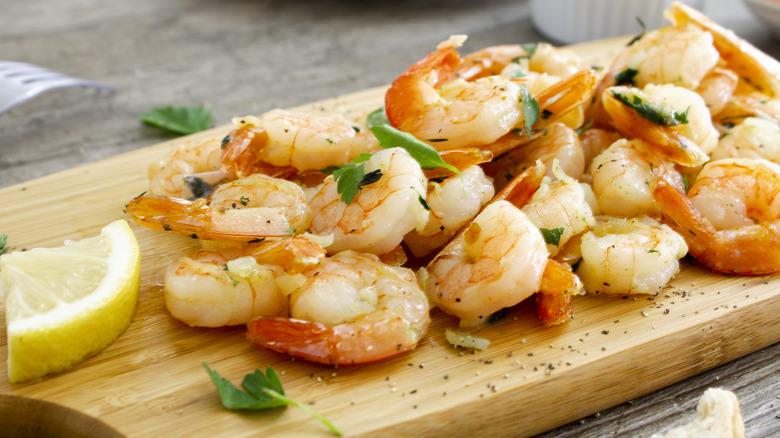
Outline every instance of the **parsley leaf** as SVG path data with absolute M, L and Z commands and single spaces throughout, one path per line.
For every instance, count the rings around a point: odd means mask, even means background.
M 6 233 L 3 233 L 0 237 L 0 255 L 5 254 L 10 249 L 7 245 L 7 237 L 8 237 Z
M 635 17 L 637 22 L 638 22 L 641 27 L 641 32 L 632 39 L 626 46 L 630 46 L 645 36 L 646 32 L 646 26 L 645 24 L 641 19 L 639 16 Z
M 381 107 L 376 110 L 368 114 L 366 119 L 368 127 L 370 128 L 377 125 L 388 125 L 390 124 L 383 107 Z
M 183 106 L 175 107 L 169 105 L 154 108 L 140 116 L 141 121 L 145 123 L 174 133 L 186 135 L 205 130 L 211 127 L 212 120 L 212 116 L 211 112 L 203 107 L 187 107 Z
M 540 107 L 537 101 L 531 96 L 524 83 L 521 87 L 522 106 L 525 124 L 526 133 L 529 139 L 531 139 L 531 133 L 533 125 L 539 119 Z
M 560 238 L 564 231 L 564 227 L 560 227 L 552 229 L 540 228 L 542 234 L 546 243 L 552 245 L 558 246 L 560 242 Z
M 639 73 L 637 69 L 627 68 L 626 69 L 616 74 L 615 77 L 616 85 L 631 85 L 636 86 L 635 79 L 636 75 Z
M 220 396 L 223 406 L 232 410 L 261 410 L 290 405 L 302 408 L 320 421 L 336 435 L 341 437 L 342 433 L 336 427 L 321 415 L 302 403 L 293 400 L 285 396 L 281 382 L 277 373 L 273 367 L 268 367 L 265 374 L 260 369 L 256 369 L 254 373 L 246 375 L 241 384 L 243 390 L 239 389 L 229 381 L 219 375 L 217 371 L 211 369 L 206 363 L 201 362 L 208 373 Z
M 675 126 L 679 124 L 688 124 L 687 114 L 690 108 L 689 106 L 685 112 L 679 113 L 669 108 L 662 105 L 644 101 L 640 96 L 626 92 L 612 91 L 612 94 L 618 101 L 632 109 L 642 117 L 654 123 L 664 126 Z
M 418 139 L 409 133 L 403 132 L 389 125 L 382 124 L 371 127 L 372 132 L 379 141 L 379 147 L 386 148 L 400 147 L 404 149 L 418 162 L 423 169 L 429 169 L 444 168 L 461 175 L 460 171 L 455 167 L 443 161 L 440 155 L 434 148 Z

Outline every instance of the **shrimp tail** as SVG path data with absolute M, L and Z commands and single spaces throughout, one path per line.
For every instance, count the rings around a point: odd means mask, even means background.
M 248 245 L 243 251 L 243 253 L 252 255 L 259 264 L 275 264 L 284 268 L 287 273 L 292 274 L 302 273 L 307 268 L 321 264 L 326 255 L 326 250 L 316 243 L 308 239 L 301 237 L 292 237 L 275 241 L 265 241 Z
M 654 149 L 663 156 L 681 165 L 693 167 L 703 165 L 709 158 L 695 142 L 691 141 L 669 126 L 661 126 L 645 118 L 634 110 L 621 103 L 608 89 L 602 93 L 602 105 L 611 118 L 614 126 L 620 133 L 629 138 L 638 138 L 652 144 Z
M 415 330 L 401 318 L 397 316 L 374 321 L 352 324 L 341 324 L 333 327 L 329 327 L 321 323 L 290 318 L 272 317 L 258 317 L 248 324 L 247 338 L 254 343 L 272 350 L 310 361 L 332 365 L 348 365 L 375 362 L 404 352 L 414 348 L 424 333 Z M 385 342 L 388 338 L 396 341 L 391 343 Z
M 541 110 L 547 115 L 544 120 L 545 125 L 549 125 L 570 111 L 589 101 L 592 97 L 596 86 L 596 74 L 591 70 L 583 70 L 572 75 L 560 81 L 548 88 L 540 92 L 536 99 L 539 104 Z
M 142 195 L 131 200 L 125 207 L 125 213 L 129 214 L 134 221 L 140 225 L 154 230 L 187 234 L 194 234 L 197 230 L 207 227 L 201 215 L 194 214 L 194 206 L 203 203 L 198 201 L 194 203 L 183 199 L 158 196 L 150 196 Z
M 268 140 L 268 136 L 264 129 L 250 124 L 246 124 L 230 132 L 222 146 L 221 161 L 223 170 L 232 172 L 240 178 L 259 173 L 272 177 L 288 179 L 296 175 L 297 169 L 292 166 L 274 166 L 262 160 L 261 155 L 263 147 Z
M 710 222 L 701 215 L 689 199 L 681 192 L 663 179 L 657 179 L 653 188 L 653 197 L 668 225 L 684 238 L 689 248 L 689 252 L 707 266 L 713 265 L 718 256 L 713 253 L 713 245 L 717 238 L 717 232 Z
M 518 208 L 521 208 L 528 202 L 539 187 L 545 175 L 546 167 L 538 160 L 533 167 L 531 166 L 515 177 L 495 196 L 491 202 L 499 200 L 505 200 L 511 203 Z
M 536 295 L 539 315 L 545 326 L 554 326 L 565 322 L 572 318 L 572 310 L 573 296 L 583 294 L 584 286 L 580 279 L 572 271 L 570 266 L 549 258 L 543 273 L 539 291 Z
M 385 110 L 388 120 L 393 127 L 404 130 L 403 123 L 408 111 L 406 103 L 410 101 L 409 95 L 426 94 L 420 87 L 430 87 L 435 88 L 450 79 L 460 65 L 461 61 L 460 56 L 456 50 L 466 39 L 462 36 L 453 36 L 438 45 L 437 49 L 415 63 L 393 81 L 385 96 Z
M 247 209 L 231 209 L 223 211 L 217 211 L 209 208 L 205 199 L 200 199 L 192 202 L 176 198 L 153 196 L 138 196 L 128 203 L 125 210 L 137 224 L 151 229 L 187 235 L 193 238 L 212 240 L 247 241 L 267 237 L 287 237 L 293 233 L 288 222 L 280 215 L 262 217 Z
M 491 162 L 494 156 L 493 152 L 479 148 L 465 148 L 463 149 L 456 149 L 440 152 L 441 159 L 461 171 L 471 166 Z M 455 175 L 455 172 L 440 168 L 434 169 L 422 169 L 427 179 L 442 178 L 449 177 Z

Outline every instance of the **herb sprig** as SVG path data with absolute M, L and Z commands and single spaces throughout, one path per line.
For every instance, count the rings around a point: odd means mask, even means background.
M 8 237 L 6 233 L 3 233 L 0 237 L 0 255 L 2 255 L 9 251 L 10 247 L 7 246 L 7 237 Z
M 367 115 L 367 121 L 368 125 L 374 135 L 379 141 L 379 146 L 386 149 L 396 147 L 403 148 L 418 162 L 423 169 L 429 169 L 444 168 L 454 172 L 462 177 L 460 171 L 455 167 L 445 162 L 434 148 L 410 134 L 399 130 L 391 126 L 382 108 L 380 108 Z M 361 154 L 358 158 L 347 164 L 320 169 L 322 173 L 332 174 L 337 183 L 337 191 L 341 196 L 342 201 L 349 205 L 362 187 L 377 181 L 384 175 L 379 169 L 366 173 L 362 163 L 370 159 L 371 154 Z
M 530 141 L 533 124 L 535 124 L 539 117 L 540 111 L 539 103 L 531 96 L 524 83 L 521 87 L 522 106 L 526 133 Z
M 141 121 L 145 123 L 173 133 L 186 135 L 209 129 L 212 122 L 212 112 L 202 107 L 173 106 L 169 105 L 154 108 L 145 113 L 140 116 Z
M 612 95 L 620 102 L 637 112 L 640 116 L 654 123 L 664 126 L 676 126 L 680 124 L 685 124 L 689 123 L 687 116 L 690 108 L 683 112 L 677 112 L 665 106 L 645 101 L 639 96 L 626 93 L 622 93 L 618 91 L 612 91 Z
M 241 384 L 243 391 L 226 379 L 220 376 L 218 372 L 210 368 L 204 361 L 202 364 L 211 378 L 219 394 L 224 407 L 233 410 L 263 410 L 290 405 L 298 407 L 306 411 L 316 418 L 332 431 L 336 436 L 342 436 L 341 431 L 320 414 L 309 407 L 286 396 L 278 375 L 274 368 L 269 366 L 264 374 L 259 368 L 252 373 L 246 375 Z
M 564 231 L 564 227 L 560 227 L 552 229 L 540 228 L 541 233 L 546 243 L 552 245 L 558 246 L 560 242 L 560 239 Z

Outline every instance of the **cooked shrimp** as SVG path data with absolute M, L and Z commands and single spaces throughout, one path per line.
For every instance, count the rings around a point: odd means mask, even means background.
M 289 307 L 289 284 L 295 284 L 299 280 L 293 276 L 310 266 L 318 265 L 324 259 L 325 251 L 312 241 L 299 237 L 277 241 L 266 241 L 241 248 L 229 248 L 218 251 L 200 250 L 176 260 L 167 268 L 164 279 L 165 304 L 172 316 L 191 326 L 211 327 L 244 324 L 259 316 L 287 316 Z
M 334 243 L 327 248 L 333 253 L 348 249 L 380 255 L 391 252 L 399 245 L 406 234 L 415 229 L 423 230 L 429 215 L 424 204 L 427 181 L 418 163 L 402 148 L 393 148 L 380 151 L 372 155 L 364 164 L 365 173 L 377 172 L 380 176 L 377 181 L 363 186 L 349 205 L 342 201 L 341 196 L 337 191 L 337 183 L 330 175 L 309 202 L 313 214 L 310 228 L 310 232 L 317 235 L 333 235 Z
M 456 72 L 456 76 L 470 81 L 487 76 L 500 75 L 515 78 L 524 76 L 532 72 L 537 73 L 545 73 L 560 79 L 568 77 L 587 68 L 581 59 L 573 52 L 567 49 L 556 47 L 547 43 L 538 43 L 527 45 L 500 45 L 483 48 L 464 57 Z
M 298 170 L 321 169 L 346 163 L 362 153 L 369 153 L 378 150 L 378 142 L 367 128 L 340 116 L 306 112 L 295 112 L 276 109 L 268 112 L 259 117 L 246 117 L 233 119 L 236 129 L 230 133 L 224 146 L 221 158 L 224 167 L 232 170 L 239 176 L 250 175 L 268 167 L 291 168 Z
M 720 111 L 714 119 L 718 123 L 727 129 L 739 124 L 749 117 L 755 117 L 765 119 L 780 124 L 780 100 L 776 99 L 772 99 L 762 93 L 752 92 L 746 93 L 737 93 L 730 99 L 725 108 Z
M 430 216 L 423 230 L 409 232 L 404 238 L 404 242 L 414 256 L 421 257 L 446 244 L 459 230 L 476 216 L 485 204 L 493 198 L 495 191 L 491 178 L 487 177 L 480 166 L 470 166 L 461 172 L 462 178 L 450 177 L 441 182 L 429 181 L 426 201 L 429 207 Z
M 472 81 L 456 78 L 456 72 L 462 61 L 455 49 L 462 45 L 466 36 L 454 36 L 439 45 L 437 49 L 413 65 L 393 81 L 385 96 L 385 111 L 390 122 L 393 126 L 429 143 L 438 150 L 445 150 L 493 144 L 518 126 L 524 126 L 521 87 L 510 78 L 495 75 L 482 77 Z M 595 83 L 595 74 L 587 71 L 545 88 L 544 92 L 532 93 L 542 109 L 546 109 L 552 117 L 549 121 L 566 113 L 588 99 Z M 515 134 L 518 144 L 524 141 L 523 136 Z
M 518 207 L 524 205 L 538 188 L 545 172 L 544 166 L 538 163 L 514 179 L 492 201 L 439 252 L 427 266 L 419 271 L 420 282 L 432 303 L 447 313 L 459 317 L 461 327 L 475 326 L 484 323 L 491 314 L 505 307 L 513 306 L 538 291 L 548 255 L 542 235 Z
M 515 149 L 490 163 L 487 167 L 495 179 L 505 178 L 507 182 L 527 168 L 531 166 L 538 160 L 544 164 L 547 170 L 547 176 L 553 177 L 553 161 L 557 160 L 564 173 L 575 179 L 581 178 L 585 170 L 585 152 L 581 141 L 575 130 L 561 123 L 554 123 L 547 127 L 543 136 L 525 145 Z
M 780 195 L 780 166 L 763 159 L 733 158 L 711 162 L 704 166 L 690 190 L 688 197 L 662 180 L 656 184 L 654 194 L 671 226 L 685 237 L 691 254 L 713 271 L 746 275 L 759 275 L 780 272 Z
M 741 157 L 746 158 L 763 158 L 776 163 L 780 163 L 780 125 L 768 120 L 751 117 L 746 119 L 741 123 L 722 135 L 718 145 L 711 155 L 713 161 L 725 158 Z
M 277 318 L 261 317 L 250 322 L 247 337 L 256 344 L 297 357 L 321 363 L 344 365 L 371 362 L 391 357 L 414 348 L 426 332 L 430 321 L 429 313 L 430 307 L 425 294 L 420 288 L 412 271 L 406 268 L 394 267 L 381 263 L 376 256 L 349 251 L 343 251 L 324 261 L 322 265 L 304 272 L 305 282 L 291 294 L 291 318 Z
M 172 198 L 149 196 L 139 196 L 130 201 L 125 210 L 139 224 L 153 229 L 183 234 L 196 238 L 211 240 L 249 241 L 257 238 L 290 236 L 305 231 L 308 227 L 311 215 L 301 188 L 292 182 L 259 174 L 255 174 L 220 186 L 214 191 L 209 201 L 203 199 L 193 202 Z
M 584 157 L 585 164 L 588 169 L 593 159 L 619 139 L 624 137 L 616 131 L 597 128 L 588 128 L 581 133 L 580 136 Z
M 462 79 L 450 79 L 461 62 L 455 49 L 463 44 L 465 36 L 455 36 L 440 44 L 436 50 L 409 68 L 393 82 L 385 97 L 385 109 L 388 119 L 393 126 L 430 143 L 439 150 L 445 150 L 493 143 L 514 128 L 521 119 L 521 100 L 520 87 L 509 79 L 499 76 L 488 76 L 469 82 Z
M 713 45 L 719 53 L 721 58 L 725 60 L 727 68 L 731 69 L 740 77 L 744 78 L 758 90 L 766 94 L 771 98 L 780 96 L 780 62 L 759 50 L 746 41 L 740 38 L 732 31 L 722 27 L 691 7 L 678 2 L 673 2 L 666 15 L 674 24 L 679 25 L 692 24 L 711 34 L 713 38 Z
M 641 88 L 649 84 L 670 84 L 695 90 L 710 70 L 716 66 L 719 58 L 718 52 L 713 45 L 713 36 L 708 32 L 692 24 L 687 23 L 676 26 L 666 26 L 654 31 L 649 32 L 633 44 L 623 49 L 628 52 L 625 67 L 634 70 L 633 84 Z
M 598 294 L 657 294 L 679 270 L 679 259 L 686 255 L 687 247 L 683 238 L 669 227 L 647 217 L 629 219 L 611 218 L 583 235 L 581 244 L 582 258 L 577 271 L 588 292 Z
M 564 263 L 549 259 L 545 267 L 539 290 L 536 294 L 539 315 L 545 326 L 552 326 L 562 324 L 572 317 L 572 305 L 574 296 L 584 293 L 583 285 L 578 276 L 573 273 L 571 267 Z
M 620 139 L 597 156 L 591 163 L 592 186 L 601 214 L 630 217 L 641 215 L 657 215 L 658 211 L 653 201 L 652 185 L 659 174 L 681 190 L 685 187 L 683 178 L 674 168 L 672 163 L 654 151 L 652 145 L 637 139 L 633 140 Z
M 552 167 L 556 179 L 553 183 L 548 176 L 527 204 L 521 209 L 536 227 L 548 233 L 546 240 L 548 253 L 552 257 L 556 256 L 561 248 L 567 243 L 569 239 L 595 224 L 591 203 L 598 208 L 590 186 L 578 182 L 565 174 L 556 161 Z
M 431 302 L 447 313 L 459 317 L 461 327 L 477 326 L 485 322 L 491 314 L 503 308 L 513 306 L 538 291 L 548 256 L 544 240 L 538 230 L 520 210 L 507 201 L 498 201 L 490 204 L 432 260 L 425 270 L 421 271 L 422 282 Z
M 699 166 L 708 160 L 707 154 L 717 145 L 718 133 L 712 124 L 710 113 L 699 95 L 687 89 L 670 85 L 654 85 L 650 84 L 642 90 L 621 86 L 612 87 L 606 90 L 602 97 L 604 108 L 611 118 L 615 128 L 628 138 L 638 138 L 654 144 L 656 149 L 671 160 L 686 166 Z
M 191 141 L 178 145 L 167 158 L 153 163 L 149 167 L 148 171 L 149 187 L 149 194 L 155 196 L 165 196 L 192 200 L 210 194 L 214 186 L 235 178 L 231 172 L 225 172 L 221 170 L 220 153 L 220 139 L 211 139 L 198 142 Z
M 737 88 L 739 77 L 731 70 L 719 67 L 714 67 L 702 80 L 696 91 L 703 99 L 713 118 L 724 109 L 732 99 Z

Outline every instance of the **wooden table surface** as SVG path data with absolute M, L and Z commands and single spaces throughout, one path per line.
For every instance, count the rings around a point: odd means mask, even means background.
M 532 26 L 527 1 L 492 0 L 480 2 L 466 0 L 398 1 L 310 1 L 228 0 L 220 2 L 199 0 L 69 0 L 0 0 L 0 59 L 33 63 L 69 74 L 115 85 L 116 93 L 98 93 L 80 89 L 56 89 L 0 116 L 0 188 L 165 141 L 173 137 L 140 123 L 138 116 L 152 107 L 163 105 L 204 105 L 214 113 L 214 125 L 227 124 L 233 116 L 260 113 L 276 107 L 290 107 L 386 84 L 451 33 L 469 34 L 464 52 L 493 44 L 544 41 Z M 672 423 L 680 424 L 691 420 L 696 402 L 707 387 L 718 386 L 735 391 L 740 401 L 748 437 L 780 436 L 780 344 L 774 345 L 663 389 L 540 435 L 551 437 L 648 436 Z M 703 12 L 776 58 L 780 56 L 780 45 L 740 2 L 729 0 L 707 0 Z

